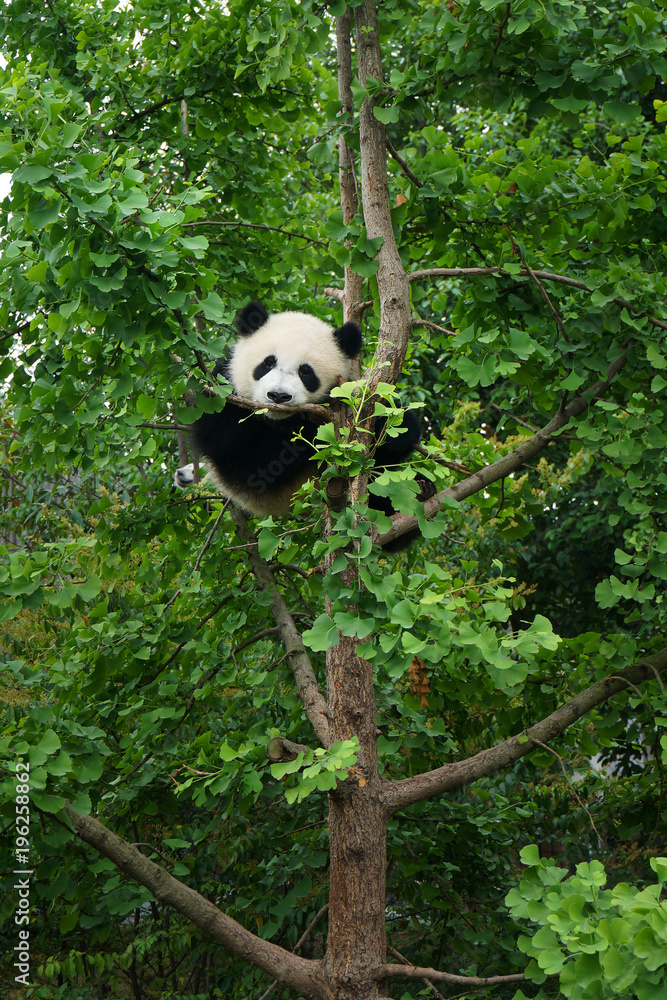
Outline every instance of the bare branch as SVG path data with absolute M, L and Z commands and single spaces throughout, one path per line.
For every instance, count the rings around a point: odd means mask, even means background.
M 451 984 L 472 987 L 487 987 L 507 983 L 524 981 L 525 977 L 523 973 L 501 976 L 484 977 L 462 976 L 428 968 L 417 967 L 409 965 L 399 965 L 391 964 L 385 966 L 379 971 L 378 978 L 391 977 L 434 980 Z
M 533 433 L 538 433 L 540 429 L 528 423 L 509 411 L 501 407 L 494 402 L 490 402 L 491 407 L 497 410 L 502 414 L 508 417 L 519 425 L 525 427 Z
M 626 688 L 628 683 L 638 684 L 654 677 L 654 670 L 661 674 L 667 670 L 667 647 L 658 652 L 632 665 L 611 678 L 607 677 L 588 687 L 537 724 L 491 748 L 483 750 L 467 760 L 455 762 L 429 772 L 393 783 L 386 782 L 384 795 L 389 815 L 416 802 L 471 783 L 511 765 L 540 745 L 546 744 L 591 710 Z
M 595 825 L 593 818 L 589 810 L 576 791 L 567 773 L 563 758 L 554 750 L 546 744 L 538 740 L 534 740 L 535 744 L 541 747 L 554 756 L 559 762 L 565 781 L 582 809 L 586 812 L 592 828 L 601 844 L 605 844 L 605 838 L 601 836 Z M 631 686 L 638 690 L 633 684 Z
M 204 555 L 209 547 L 215 532 L 218 527 L 221 520 L 231 501 L 227 500 L 222 506 L 214 524 L 210 531 L 193 567 L 193 575 L 198 570 Z
M 265 410 L 281 412 L 291 415 L 297 412 L 302 412 L 317 422 L 329 422 L 333 419 L 331 411 L 326 407 L 313 403 L 305 403 L 298 406 L 293 406 L 264 402 L 258 402 L 235 394 L 231 394 L 225 398 L 231 403 L 245 409 L 254 410 Z
M 289 657 L 299 693 L 307 716 L 321 745 L 327 748 L 331 745 L 327 706 L 326 701 L 318 685 L 316 676 L 297 627 L 284 599 L 279 591 L 269 565 L 257 552 L 256 540 L 252 536 L 245 516 L 239 508 L 232 507 L 231 514 L 242 542 L 252 541 L 256 543 L 248 546 L 248 556 L 255 575 L 261 587 L 272 594 L 272 602 L 271 609 L 278 631 Z
M 507 24 L 508 23 L 511 11 L 511 4 L 507 2 L 506 9 L 504 18 L 499 27 L 496 42 L 491 56 L 489 62 L 489 68 L 491 68 L 495 57 L 497 53 L 502 40 L 504 29 Z
M 434 331 L 446 334 L 448 336 L 454 337 L 457 336 L 457 332 L 440 326 L 432 322 L 424 320 L 419 317 L 412 317 L 411 322 L 411 327 L 417 327 L 421 326 Z
M 92 816 L 84 817 L 65 806 L 64 812 L 78 836 L 115 864 L 121 871 L 149 889 L 156 899 L 174 908 L 233 953 L 312 1000 L 319 1000 L 326 992 L 321 962 L 298 957 L 278 946 L 257 936 L 229 917 L 198 892 L 180 882 Z
M 419 188 L 423 187 L 423 182 L 414 173 L 408 165 L 406 160 L 402 158 L 391 142 L 387 139 L 387 149 L 391 156 L 399 165 L 403 173 L 411 182 L 415 187 Z
M 544 286 L 535 271 L 530 268 L 519 246 L 515 240 L 507 225 L 504 225 L 512 244 L 513 251 L 519 255 L 524 265 L 524 268 L 528 273 L 537 286 L 548 308 L 552 314 L 561 333 L 565 340 L 569 341 L 563 322 L 558 312 L 555 308 Z M 508 18 L 509 16 L 509 3 L 508 5 Z
M 565 426 L 571 418 L 578 416 L 586 410 L 590 400 L 578 393 L 568 405 L 558 411 L 551 421 L 515 450 L 492 464 L 484 467 L 454 486 L 439 493 L 424 503 L 425 516 L 433 516 L 442 506 L 448 497 L 460 502 L 522 467 L 551 442 L 555 434 Z M 377 539 L 379 545 L 384 546 L 418 526 L 417 516 L 393 515 L 391 529 Z M 627 356 L 624 352 L 617 360 L 610 365 L 605 379 L 600 379 L 585 391 L 592 398 L 606 390 L 615 376 L 626 364 Z

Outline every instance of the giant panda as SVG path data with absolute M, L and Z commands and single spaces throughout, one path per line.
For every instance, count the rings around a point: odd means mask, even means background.
M 316 317 L 298 312 L 268 313 L 263 304 L 254 301 L 240 311 L 235 323 L 239 337 L 227 358 L 216 366 L 215 374 L 223 373 L 231 383 L 236 394 L 259 403 L 278 403 L 297 407 L 306 403 L 321 403 L 327 399 L 333 387 L 349 379 L 352 361 L 360 354 L 362 339 L 360 328 L 350 321 L 335 329 Z M 230 498 L 248 513 L 261 517 L 288 514 L 295 491 L 318 470 L 312 461 L 317 425 L 302 412 L 291 415 L 270 409 L 261 415 L 227 401 L 220 412 L 203 414 L 192 426 L 193 444 L 214 483 L 225 497 Z M 382 468 L 403 462 L 420 439 L 420 428 L 415 414 L 408 410 L 403 421 L 403 434 L 383 441 L 375 450 L 374 467 Z M 369 495 L 369 505 L 390 515 L 395 512 L 388 499 Z M 193 481 L 192 465 L 177 470 L 175 484 L 182 487 Z M 422 501 L 436 492 L 430 480 L 419 478 Z

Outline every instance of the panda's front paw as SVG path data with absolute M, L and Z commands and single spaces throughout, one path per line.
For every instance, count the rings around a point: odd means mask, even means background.
M 417 475 L 416 481 L 420 489 L 418 496 L 418 500 L 422 503 L 431 498 L 436 494 L 437 490 L 435 485 L 429 478 L 422 475 Z
M 190 464 L 176 470 L 174 477 L 174 484 L 177 489 L 185 489 L 194 482 L 194 464 Z

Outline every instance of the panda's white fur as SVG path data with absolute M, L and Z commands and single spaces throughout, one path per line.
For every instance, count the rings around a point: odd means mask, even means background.
M 334 338 L 332 327 L 318 318 L 297 312 L 286 312 L 270 315 L 257 331 L 240 339 L 235 346 L 228 367 L 230 381 L 238 394 L 261 403 L 272 402 L 269 392 L 289 395 L 288 405 L 297 406 L 311 402 L 320 402 L 328 398 L 331 388 L 338 383 L 349 379 L 352 358 L 346 356 Z M 309 391 L 297 372 L 303 363 L 312 366 L 320 383 L 316 391 Z M 266 357 L 276 357 L 276 365 L 258 380 L 253 375 Z M 283 419 L 287 414 L 269 410 L 267 416 L 271 419 Z

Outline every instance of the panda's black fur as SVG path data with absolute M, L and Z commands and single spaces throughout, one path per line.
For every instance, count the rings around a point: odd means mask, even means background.
M 360 354 L 362 339 L 360 328 L 349 322 L 336 330 L 308 314 L 289 312 L 269 315 L 261 303 L 253 302 L 238 313 L 235 326 L 240 336 L 226 360 L 216 366 L 230 381 L 236 393 L 259 402 L 273 402 L 295 405 L 326 400 L 333 386 L 349 379 L 351 361 Z M 230 497 L 249 513 L 260 516 L 288 514 L 293 493 L 317 471 L 312 462 L 317 425 L 300 411 L 291 416 L 274 411 L 259 415 L 228 402 L 220 412 L 202 415 L 193 426 L 193 441 L 197 451 L 223 495 Z M 419 421 L 410 410 L 405 415 L 402 435 L 387 439 L 375 450 L 374 463 L 376 469 L 403 463 L 420 439 Z M 369 505 L 390 515 L 395 512 L 387 499 L 369 495 Z M 422 500 L 434 492 L 428 479 L 422 485 Z M 179 470 L 176 481 L 187 482 L 186 470 Z

